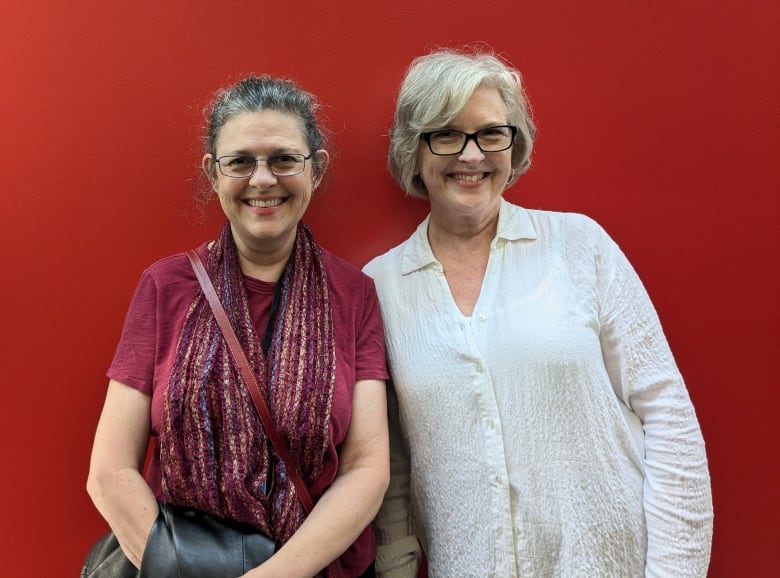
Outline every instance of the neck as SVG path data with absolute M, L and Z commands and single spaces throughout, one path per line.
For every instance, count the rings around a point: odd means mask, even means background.
M 245 256 L 239 251 L 239 260 L 242 273 L 247 276 L 264 281 L 271 282 L 277 282 L 280 278 L 286 264 L 289 259 L 289 253 L 285 259 L 276 260 L 269 262 L 260 263 Z
M 435 255 L 438 259 L 443 253 L 468 254 L 481 253 L 489 251 L 490 244 L 495 236 L 497 228 L 498 214 L 496 213 L 485 219 L 470 219 L 450 220 L 438 218 L 432 210 L 428 228 L 428 238 Z
M 244 275 L 267 282 L 276 282 L 280 278 L 292 252 L 295 239 L 294 236 L 280 244 L 259 242 L 249 246 L 234 236 L 241 270 Z

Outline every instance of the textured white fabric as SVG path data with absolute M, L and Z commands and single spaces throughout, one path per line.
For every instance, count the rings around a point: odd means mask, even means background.
M 384 317 L 391 374 L 398 398 L 401 428 L 410 451 L 412 513 L 433 577 L 704 577 L 708 567 L 712 527 L 712 505 L 705 449 L 696 416 L 653 307 L 638 277 L 618 247 L 594 221 L 581 215 L 526 210 L 503 201 L 480 295 L 471 319 L 460 314 L 427 239 L 427 218 L 407 241 L 369 263 L 364 270 L 375 279 Z M 407 521 L 398 522 L 405 480 L 396 480 L 376 524 L 380 542 L 395 541 L 407 530 Z

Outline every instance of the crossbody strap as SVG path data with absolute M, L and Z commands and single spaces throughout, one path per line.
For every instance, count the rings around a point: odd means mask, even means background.
M 208 274 L 197 253 L 192 249 L 186 252 L 193 269 L 226 341 L 236 364 L 248 389 L 265 430 L 277 454 L 286 465 L 289 478 L 294 485 L 299 499 L 308 514 L 313 508 L 313 502 L 307 487 L 303 480 L 296 464 L 277 431 L 265 399 L 262 394 L 255 374 L 237 337 L 229 321 Z

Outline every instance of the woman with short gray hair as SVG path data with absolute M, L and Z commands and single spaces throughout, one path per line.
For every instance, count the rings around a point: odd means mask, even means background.
M 404 191 L 429 202 L 430 213 L 408 240 L 368 263 L 364 270 L 375 279 L 383 315 L 391 380 L 391 484 L 374 526 L 379 540 L 378 574 L 390 578 L 416 577 L 422 549 L 431 577 L 705 577 L 708 568 L 713 517 L 707 458 L 695 412 L 649 297 L 625 255 L 599 225 L 584 215 L 525 209 L 505 201 L 504 194 L 529 167 L 535 131 L 518 71 L 490 52 L 442 50 L 414 60 L 402 82 L 390 135 L 389 170 Z

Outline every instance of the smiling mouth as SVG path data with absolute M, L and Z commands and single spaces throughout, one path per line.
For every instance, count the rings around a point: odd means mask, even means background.
M 489 173 L 453 173 L 449 176 L 455 180 L 469 182 L 477 182 L 485 178 Z
M 267 208 L 279 206 L 287 200 L 284 198 L 274 198 L 272 199 L 249 199 L 245 201 L 248 205 L 252 207 Z

